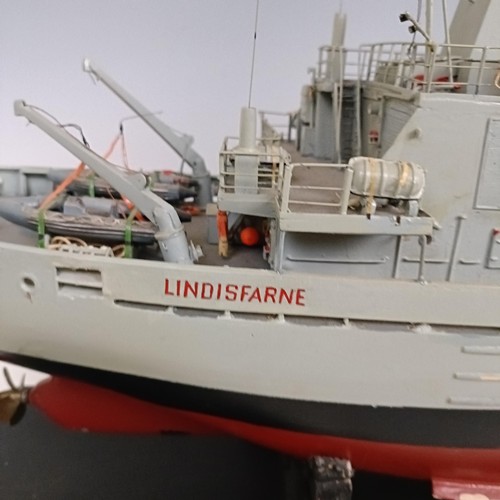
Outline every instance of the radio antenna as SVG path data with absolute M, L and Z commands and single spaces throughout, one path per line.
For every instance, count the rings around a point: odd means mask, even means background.
M 251 107 L 252 89 L 253 82 L 254 68 L 255 62 L 256 44 L 257 34 L 258 20 L 259 4 L 260 0 L 256 0 L 255 24 L 254 29 L 254 38 L 253 42 L 252 61 L 251 66 L 250 83 L 248 105 L 249 109 Z

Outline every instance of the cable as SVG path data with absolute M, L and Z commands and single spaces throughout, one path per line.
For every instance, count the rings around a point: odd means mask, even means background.
M 257 0 L 256 6 L 254 33 L 253 47 L 252 56 L 251 70 L 250 79 L 250 85 L 249 92 L 248 107 L 251 108 L 251 103 L 252 91 L 254 71 L 255 61 L 256 46 L 257 34 L 258 21 L 259 1 L 261 0 Z

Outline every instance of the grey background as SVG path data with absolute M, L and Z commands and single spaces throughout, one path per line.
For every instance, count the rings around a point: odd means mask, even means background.
M 95 85 L 81 67 L 82 57 L 89 57 L 152 110 L 162 112 L 162 118 L 170 125 L 195 137 L 195 146 L 213 172 L 217 166 L 217 153 L 224 136 L 238 134 L 239 107 L 247 104 L 256 1 L 252 0 L 109 0 L 105 1 L 49 0 L 0 0 L 0 164 L 77 165 L 76 160 L 34 127 L 27 127 L 25 119 L 12 116 L 12 101 L 20 98 L 45 109 L 63 122 L 73 122 L 81 125 L 93 149 L 103 154 L 118 130 L 118 122 L 132 113 L 101 84 Z M 319 45 L 330 43 L 333 14 L 341 6 L 338 0 L 260 0 L 253 105 L 259 109 L 289 111 L 298 107 L 300 86 L 308 81 L 307 68 L 316 64 Z M 369 41 L 411 40 L 406 26 L 399 23 L 398 14 L 406 10 L 417 14 L 418 0 L 345 0 L 341 8 L 348 14 L 347 47 L 354 47 Z M 129 158 L 132 165 L 141 169 L 177 168 L 181 161 L 138 119 L 125 123 Z M 442 41 L 439 1 L 436 6 L 436 38 Z M 449 9 L 452 13 L 458 0 L 449 0 Z M 121 154 L 113 159 L 120 163 Z

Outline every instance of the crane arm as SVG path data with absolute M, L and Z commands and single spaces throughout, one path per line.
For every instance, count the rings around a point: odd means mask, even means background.
M 183 226 L 174 208 L 169 204 L 148 189 L 146 176 L 141 173 L 130 174 L 101 157 L 70 134 L 61 126 L 53 123 L 33 107 L 28 105 L 21 99 L 14 102 L 14 111 L 17 116 L 23 116 L 43 131 L 88 166 L 97 174 L 108 182 L 114 188 L 131 201 L 149 220 L 158 226 L 159 231 L 155 236 L 159 243 L 164 259 L 171 262 L 186 263 L 193 263 L 193 258 L 186 237 Z
M 193 176 L 197 181 L 200 189 L 198 199 L 199 205 L 204 208 L 206 204 L 212 202 L 211 182 L 210 175 L 203 159 L 191 146 L 192 142 L 192 138 L 187 136 L 181 136 L 162 121 L 139 101 L 127 91 L 112 78 L 99 68 L 92 64 L 89 59 L 84 59 L 83 64 L 83 69 L 94 76 L 98 80 L 102 81 L 105 85 L 127 105 L 169 145 L 193 170 Z

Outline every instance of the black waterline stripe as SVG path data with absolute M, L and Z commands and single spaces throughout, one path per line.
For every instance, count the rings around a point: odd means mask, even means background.
M 500 447 L 500 410 L 431 409 L 378 407 L 316 402 L 244 394 L 187 385 L 82 367 L 25 356 L 4 353 L 0 355 L 2 359 L 55 375 L 65 376 L 117 391 L 144 400 L 170 407 L 275 428 L 312 434 L 390 443 L 442 447 L 495 449 Z

